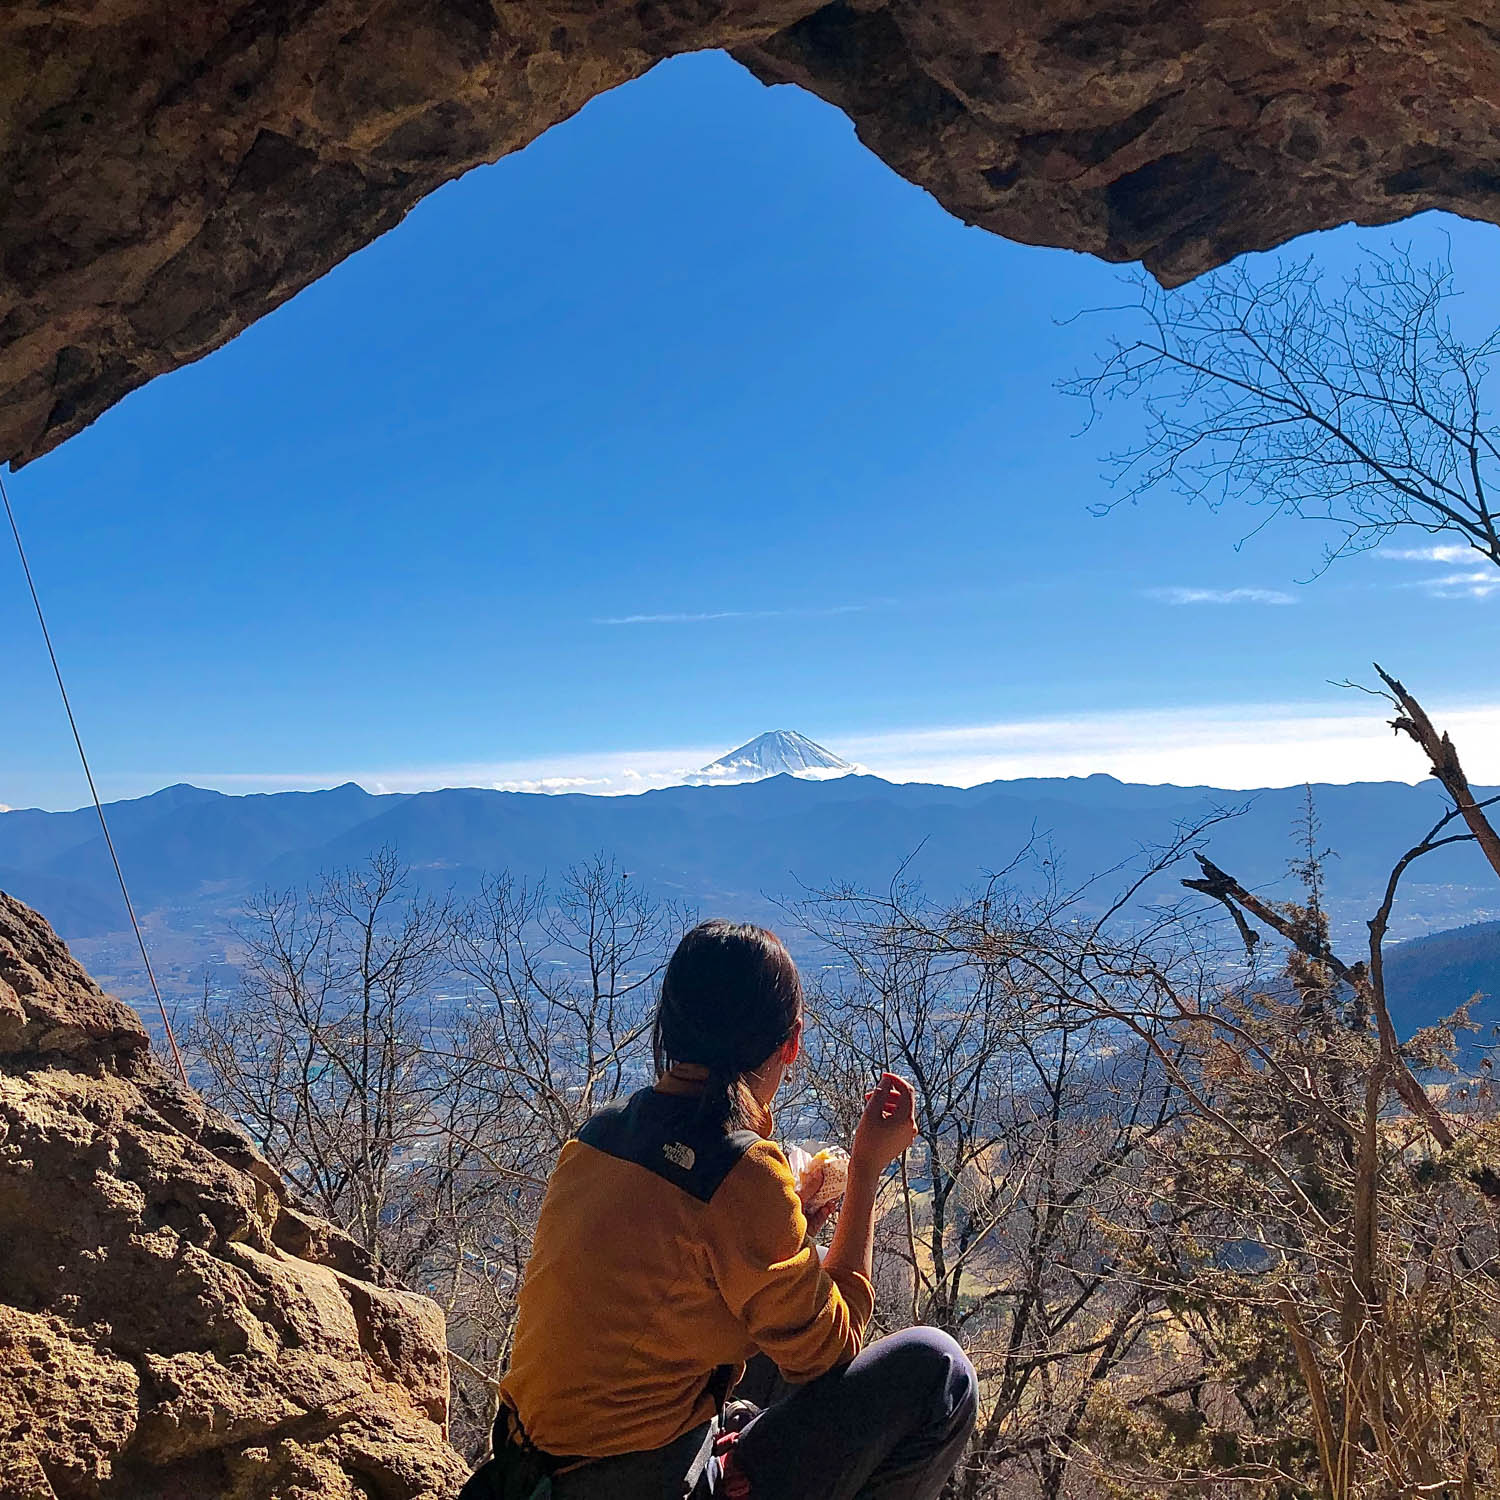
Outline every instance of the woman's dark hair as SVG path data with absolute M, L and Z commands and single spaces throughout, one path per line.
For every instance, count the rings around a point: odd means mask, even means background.
M 765 928 L 717 919 L 698 924 L 682 938 L 668 964 L 662 983 L 653 1036 L 653 1049 L 658 1076 L 677 1063 L 698 1064 L 710 1070 L 699 1115 L 704 1124 L 727 1130 L 748 1125 L 754 1114 L 744 1075 L 761 1066 L 792 1034 L 802 1010 L 802 986 L 795 964 L 781 940 Z

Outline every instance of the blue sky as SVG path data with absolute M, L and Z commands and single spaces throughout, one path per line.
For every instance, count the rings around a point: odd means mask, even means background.
M 130 796 L 181 778 L 240 791 L 356 780 L 392 789 L 463 782 L 611 790 L 665 780 L 768 727 L 795 727 L 883 773 L 951 778 L 1102 769 L 1141 779 L 1239 784 L 1417 773 L 1365 702 L 1327 686 L 1382 659 L 1452 718 L 1478 775 L 1500 781 L 1500 693 L 1493 674 L 1500 596 L 1435 598 L 1436 564 L 1363 557 L 1309 584 L 1324 538 L 1313 526 L 1273 526 L 1243 543 L 1253 516 L 1188 508 L 1169 495 L 1095 519 L 1104 433 L 1078 437 L 1081 412 L 1053 389 L 1098 349 L 1110 325 L 1072 315 L 1122 297 L 1121 270 L 1061 251 L 1020 247 L 963 226 L 861 148 L 843 116 L 792 88 L 766 90 L 723 56 L 682 58 L 596 102 L 526 150 L 434 194 L 403 224 L 210 358 L 135 393 L 83 435 L 8 480 L 104 793 Z M 13 558 L 0 552 L 0 625 L 7 643 L 0 804 L 73 806 L 86 796 Z M 1429 219 L 1393 232 L 1342 231 L 1300 242 L 1331 270 L 1351 264 L 1362 246 L 1451 239 L 1474 327 L 1497 321 L 1493 228 Z

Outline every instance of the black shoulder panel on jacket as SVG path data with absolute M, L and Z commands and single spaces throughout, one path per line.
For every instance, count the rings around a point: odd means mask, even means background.
M 722 1134 L 703 1130 L 696 1121 L 697 1101 L 690 1097 L 662 1094 L 648 1087 L 621 1104 L 607 1107 L 593 1115 L 578 1132 L 579 1141 L 614 1157 L 642 1166 L 701 1202 L 708 1203 L 735 1165 L 760 1138 L 755 1132 L 746 1130 Z

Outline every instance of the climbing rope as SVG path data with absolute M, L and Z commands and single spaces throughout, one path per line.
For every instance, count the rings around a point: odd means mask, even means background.
M 189 1086 L 187 1073 L 149 957 L 141 928 L 137 918 L 81 737 L 8 493 L 0 475 L 0 495 L 64 707 L 102 831 L 151 988 L 159 1009 L 165 1033 L 184 1085 Z

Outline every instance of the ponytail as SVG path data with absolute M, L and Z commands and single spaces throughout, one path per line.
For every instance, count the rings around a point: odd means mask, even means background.
M 711 1068 L 701 1097 L 697 1117 L 699 1125 L 706 1130 L 725 1133 L 749 1127 L 754 1117 L 753 1098 L 743 1074 L 733 1076 L 726 1070 Z

